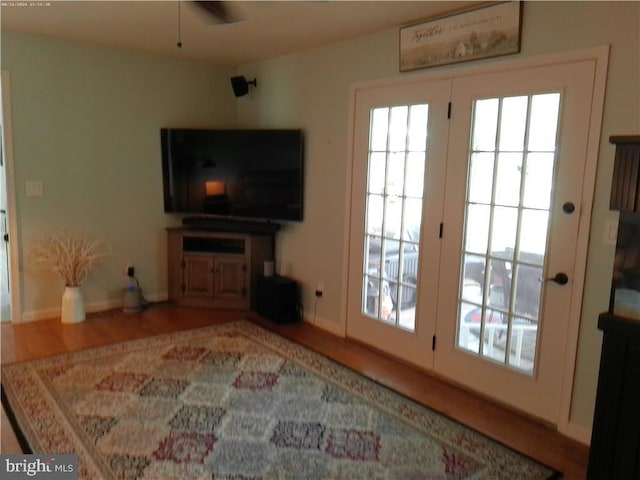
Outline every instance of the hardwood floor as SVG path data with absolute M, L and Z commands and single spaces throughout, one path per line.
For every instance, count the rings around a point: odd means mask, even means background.
M 450 384 L 420 370 L 402 363 L 353 341 L 336 337 L 305 323 L 278 326 L 252 313 L 185 308 L 163 305 L 155 305 L 138 314 L 127 314 L 117 311 L 89 315 L 87 321 L 74 325 L 64 325 L 57 319 L 15 325 L 3 323 L 0 327 L 1 364 L 28 360 L 166 333 L 194 328 L 246 318 L 339 362 L 366 376 L 518 451 L 563 472 L 567 479 L 576 480 L 585 479 L 589 448 L 561 435 L 549 427 Z M 0 453 L 19 453 L 19 446 L 8 425 L 4 411 L 2 411 Z

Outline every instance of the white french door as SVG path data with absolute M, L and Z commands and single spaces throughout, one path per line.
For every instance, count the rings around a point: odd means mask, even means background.
M 354 163 L 352 193 L 352 212 L 349 270 L 347 334 L 379 349 L 394 354 L 402 352 L 401 357 L 421 366 L 432 364 L 432 351 L 429 346 L 434 333 L 437 300 L 439 233 L 444 197 L 445 162 L 447 143 L 440 140 L 447 137 L 448 123 L 436 120 L 447 115 L 451 81 L 434 81 L 404 85 L 400 92 L 396 87 L 373 88 L 357 91 L 355 101 L 356 109 L 353 147 Z
M 451 138 L 464 138 L 465 142 L 451 142 L 446 187 L 447 204 L 444 217 L 446 232 L 442 246 L 442 259 L 457 259 L 456 268 L 443 268 L 441 272 L 437 334 L 439 341 L 434 367 L 437 372 L 469 387 L 553 423 L 558 421 L 564 357 L 572 292 L 579 221 L 588 221 L 589 213 L 580 211 L 591 106 L 595 61 L 584 61 L 571 64 L 476 76 L 454 81 Z
M 347 335 L 552 423 L 558 422 L 564 357 L 575 267 L 575 251 L 580 221 L 589 221 L 580 211 L 595 62 L 583 61 L 574 63 L 416 83 L 358 90 L 355 97 L 354 156 Z M 412 124 L 412 112 L 429 112 L 423 124 Z M 424 158 L 424 171 L 407 169 L 414 158 Z M 424 150 L 417 149 L 417 137 L 424 139 Z M 449 101 L 451 118 L 446 115 Z

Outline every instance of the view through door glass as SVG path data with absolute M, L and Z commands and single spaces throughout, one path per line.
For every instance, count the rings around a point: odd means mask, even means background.
M 464 225 L 463 266 L 459 289 L 457 343 L 458 348 L 532 376 L 535 371 L 541 303 L 543 269 L 547 247 L 560 99 L 559 92 L 536 95 L 481 99 L 474 102 Z
M 413 332 L 416 324 L 415 311 L 418 279 L 419 251 L 427 138 L 428 104 L 375 108 L 371 110 L 366 194 L 365 247 L 363 267 L 362 314 Z

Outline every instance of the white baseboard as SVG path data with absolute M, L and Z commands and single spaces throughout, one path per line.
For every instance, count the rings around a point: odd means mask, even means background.
M 61 307 L 56 308 L 23 312 L 20 322 L 21 323 L 51 319 L 61 317 Z M 86 313 L 93 313 L 106 311 L 115 309 L 122 308 L 123 304 L 123 298 L 86 303 L 85 308 Z M 152 303 L 161 302 L 168 300 L 168 292 L 158 292 L 160 293 L 144 294 L 145 300 Z
M 588 446 L 590 445 L 592 431 L 591 428 L 586 427 L 570 422 L 565 425 L 558 425 L 558 432 L 564 435 Z
M 61 308 L 55 308 L 53 309 L 39 310 L 35 311 L 31 311 L 23 312 L 19 323 L 25 323 L 30 322 L 50 319 L 62 316 L 61 315 Z
M 319 328 L 337 336 L 341 337 L 345 337 L 345 332 L 343 326 L 327 320 L 320 316 L 309 314 L 305 314 L 302 320 Z
M 151 303 L 164 302 L 168 301 L 169 297 L 167 292 L 162 292 L 150 294 L 146 294 L 143 292 L 144 297 L 146 301 Z

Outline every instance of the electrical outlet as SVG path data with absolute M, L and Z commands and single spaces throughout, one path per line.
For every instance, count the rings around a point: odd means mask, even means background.
M 125 269 L 125 275 L 129 277 L 133 277 L 135 273 L 134 267 L 132 265 L 128 265 Z
M 317 298 L 321 298 L 323 296 L 324 286 L 322 282 L 319 282 L 316 287 L 315 294 L 315 295 Z
M 617 241 L 618 227 L 618 222 L 610 220 L 605 222 L 605 226 L 603 238 L 604 245 L 616 246 Z

